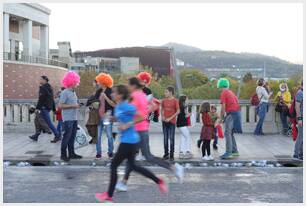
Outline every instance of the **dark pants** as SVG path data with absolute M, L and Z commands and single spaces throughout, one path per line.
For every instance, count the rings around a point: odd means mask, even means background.
M 63 121 L 61 120 L 59 121 L 58 122 L 57 127 L 57 131 L 60 137 L 62 137 L 62 131 Z
M 214 128 L 214 138 L 213 145 L 216 146 L 217 146 L 218 142 L 218 139 L 217 130 L 218 129 Z
M 63 137 L 61 144 L 61 156 L 67 156 L 67 149 L 68 147 L 68 152 L 69 156 L 75 154 L 74 149 L 74 144 L 75 138 L 77 131 L 77 122 L 76 120 L 74 121 L 65 121 L 63 122 L 63 126 L 64 130 Z
M 52 131 L 56 138 L 57 137 L 59 138 L 60 137 L 57 130 L 51 120 L 50 114 L 50 110 L 43 108 L 40 111 L 42 112 L 40 113 L 46 122 L 49 127 Z
M 211 153 L 210 152 L 210 141 L 212 140 L 203 140 L 202 149 L 202 156 L 204 157 L 207 152 L 207 154 L 209 157 Z
M 119 146 L 114 158 L 113 159 L 111 165 L 111 171 L 110 184 L 108 190 L 108 194 L 111 198 L 112 197 L 114 192 L 118 177 L 117 173 L 117 169 L 120 164 L 126 159 L 127 159 L 128 163 L 128 165 L 130 165 L 132 170 L 134 170 L 139 173 L 146 177 L 151 179 L 157 184 L 159 183 L 159 179 L 150 171 L 146 169 L 135 164 L 135 153 L 136 155 L 137 144 L 133 144 L 121 143 Z
M 150 151 L 149 144 L 149 138 L 148 131 L 140 131 L 142 132 L 138 132 L 140 139 L 140 141 L 139 146 L 143 156 L 145 157 L 148 162 L 152 164 L 157 165 L 166 169 L 171 170 L 171 166 L 169 162 L 163 160 L 152 155 Z M 124 179 L 127 181 L 132 170 L 131 166 L 128 163 L 126 167 Z
M 288 130 L 289 125 L 288 127 L 287 113 L 285 112 L 280 112 L 280 117 L 282 124 L 283 129 L 283 133 L 286 134 Z
M 172 156 L 174 155 L 175 137 L 175 125 L 169 122 L 170 123 L 163 122 L 162 124 L 163 128 L 164 142 L 164 153 L 165 155 L 169 155 L 169 140 L 170 142 L 170 156 Z

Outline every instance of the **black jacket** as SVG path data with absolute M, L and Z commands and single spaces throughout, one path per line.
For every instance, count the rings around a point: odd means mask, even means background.
M 53 90 L 50 84 L 49 83 L 43 84 L 45 85 L 40 86 L 39 91 L 39 97 L 38 102 L 36 108 L 36 109 L 40 110 L 44 107 L 46 109 L 54 111 L 56 110 L 55 108 L 55 104 L 54 99 Z

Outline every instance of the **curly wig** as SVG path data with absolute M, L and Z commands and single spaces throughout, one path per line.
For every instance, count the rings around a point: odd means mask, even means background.
M 95 80 L 96 80 L 98 84 L 103 85 L 109 88 L 111 88 L 113 85 L 113 78 L 108 74 L 104 73 L 100 73 L 100 74 L 96 76 Z
M 230 86 L 229 80 L 225 78 L 220 78 L 217 83 L 217 88 L 229 88 Z
M 141 72 L 137 75 L 138 76 L 136 77 L 145 83 L 149 85 L 151 82 L 152 77 L 150 73 L 146 72 Z
M 73 71 L 70 71 L 66 73 L 63 78 L 61 82 L 61 83 L 64 88 L 68 88 L 76 86 L 80 83 L 80 77 L 77 73 Z

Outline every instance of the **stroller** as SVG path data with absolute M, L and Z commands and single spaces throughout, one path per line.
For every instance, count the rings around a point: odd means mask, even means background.
M 34 141 L 37 141 L 39 136 L 41 133 L 45 133 L 52 134 L 52 133 L 49 127 L 46 122 L 41 115 L 40 112 L 35 112 L 35 107 L 33 106 L 31 106 L 29 110 L 30 115 L 31 114 L 35 114 L 34 124 L 35 126 L 35 134 L 28 137 Z

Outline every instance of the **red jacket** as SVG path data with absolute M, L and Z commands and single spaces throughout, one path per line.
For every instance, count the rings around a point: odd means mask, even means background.
M 56 116 L 56 120 L 58 121 L 62 121 L 62 109 L 61 108 L 57 108 L 55 112 Z

